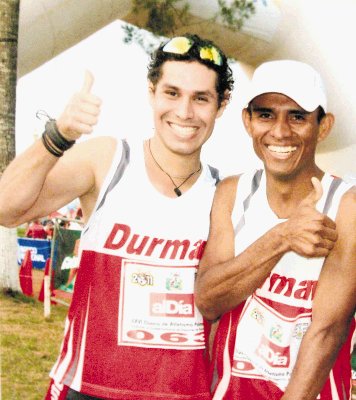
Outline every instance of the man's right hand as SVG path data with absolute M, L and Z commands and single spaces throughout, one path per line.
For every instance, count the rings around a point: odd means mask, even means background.
M 317 178 L 313 177 L 312 182 L 314 189 L 306 198 L 302 200 L 298 207 L 292 215 L 286 222 L 282 224 L 284 229 L 283 235 L 288 244 L 289 249 L 304 257 L 323 257 L 327 256 L 333 247 L 337 239 L 336 223 L 325 215 L 316 210 L 316 205 L 322 196 L 323 190 L 320 182 Z
M 99 98 L 91 93 L 91 89 L 94 82 L 94 76 L 88 71 L 86 71 L 85 76 L 84 83 L 80 91 L 73 95 L 60 117 L 56 121 L 58 129 L 63 136 L 69 141 L 78 139 L 83 134 L 90 134 L 93 130 L 93 126 L 97 124 L 100 111 L 101 101 Z

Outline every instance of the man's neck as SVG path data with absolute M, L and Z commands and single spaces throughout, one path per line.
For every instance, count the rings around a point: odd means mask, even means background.
M 160 143 L 151 139 L 146 141 L 144 145 L 145 161 L 147 173 L 153 185 L 163 194 L 169 197 L 176 197 L 190 189 L 190 188 L 196 181 L 200 175 L 201 170 L 200 155 L 200 151 L 193 154 L 181 154 L 170 151 L 164 146 L 160 145 Z
M 288 179 L 284 179 L 274 176 L 266 171 L 266 189 L 268 201 L 271 208 L 279 218 L 289 218 L 292 213 L 303 199 L 314 189 L 310 179 L 313 177 L 317 177 L 320 181 L 324 175 L 324 172 L 315 165 L 315 169 L 311 171 L 306 171 Z

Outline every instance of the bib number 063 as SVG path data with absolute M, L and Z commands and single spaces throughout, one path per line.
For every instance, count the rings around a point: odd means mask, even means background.
M 150 332 L 143 330 L 131 330 L 127 332 L 127 336 L 132 339 L 147 342 L 157 339 L 157 336 L 163 341 L 169 343 L 184 343 L 192 340 L 195 343 L 203 344 L 205 342 L 204 337 L 204 332 L 198 332 L 192 335 L 191 334 L 174 332 L 166 332 L 161 334 L 156 336 Z

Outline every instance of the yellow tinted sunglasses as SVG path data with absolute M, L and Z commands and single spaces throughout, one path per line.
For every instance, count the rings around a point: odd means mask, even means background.
M 194 41 L 186 37 L 182 36 L 183 37 L 175 37 L 166 43 L 162 49 L 164 52 L 182 55 L 187 54 L 194 44 Z M 220 52 L 215 46 L 212 45 L 202 46 L 203 47 L 198 46 L 199 51 L 199 55 L 202 60 L 206 60 L 210 61 L 216 65 L 220 67 L 223 63 L 222 56 Z

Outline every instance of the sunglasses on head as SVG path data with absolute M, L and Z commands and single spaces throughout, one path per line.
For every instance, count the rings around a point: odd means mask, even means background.
M 183 36 L 181 37 L 175 37 L 170 40 L 166 43 L 162 49 L 163 52 L 177 54 L 182 55 L 187 54 L 194 44 L 194 41 L 191 39 Z M 215 46 L 211 45 L 207 45 L 205 46 L 198 46 L 200 59 L 209 61 L 218 66 L 222 66 L 223 62 L 222 56 L 220 52 Z

